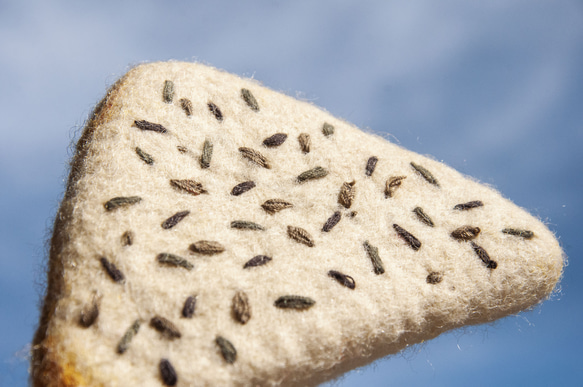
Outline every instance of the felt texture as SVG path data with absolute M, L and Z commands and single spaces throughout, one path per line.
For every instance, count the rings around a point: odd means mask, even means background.
M 47 294 L 33 348 L 32 379 L 35 386 L 171 386 L 314 385 L 462 325 L 488 322 L 530 307 L 548 297 L 563 274 L 563 253 L 556 239 L 544 224 L 491 189 L 432 159 L 410 152 L 377 136 L 366 133 L 308 103 L 298 101 L 245 79 L 199 64 L 174 62 L 139 65 L 118 81 L 95 110 L 77 145 L 65 196 L 56 219 L 50 252 Z

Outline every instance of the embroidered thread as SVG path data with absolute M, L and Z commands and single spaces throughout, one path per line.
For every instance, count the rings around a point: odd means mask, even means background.
M 243 267 L 245 269 L 251 267 L 255 267 L 264 265 L 270 261 L 272 260 L 272 258 L 264 255 L 257 255 L 245 263 Z
M 352 277 L 342 273 L 334 270 L 330 270 L 328 273 L 329 276 L 334 279 L 342 285 L 349 288 L 350 289 L 355 289 L 355 282 L 353 278 Z
M 302 173 L 297 177 L 297 182 L 302 183 L 309 180 L 319 179 L 324 177 L 328 175 L 328 171 L 323 168 L 319 166 L 309 170 Z
M 159 369 L 160 373 L 163 383 L 167 386 L 176 386 L 178 379 L 177 374 L 174 368 L 168 359 L 161 359 L 159 365 Z
M 264 146 L 269 147 L 276 147 L 282 145 L 286 140 L 288 136 L 287 134 L 283 133 L 277 133 L 265 139 L 264 138 L 263 144 Z
M 437 284 L 441 282 L 443 278 L 443 276 L 441 273 L 435 272 L 430 272 L 426 278 L 426 282 L 429 284 L 433 284 L 433 285 Z
M 154 164 L 154 160 L 151 155 L 150 155 L 142 150 L 141 148 L 137 147 L 135 149 L 136 153 L 140 158 L 143 161 L 147 164 L 149 165 L 153 165 Z
M 91 326 L 95 322 L 99 315 L 99 303 L 96 295 L 93 295 L 91 303 L 85 306 L 82 310 L 80 314 L 79 322 L 82 327 L 87 328 Z
M 462 211 L 484 206 L 483 202 L 482 202 L 478 200 L 476 201 L 471 201 L 466 203 L 458 204 L 454 206 L 454 210 L 458 210 Z
M 311 144 L 311 139 L 309 134 L 305 133 L 301 133 L 298 137 L 298 141 L 300 146 L 301 151 L 305 154 L 309 153 L 310 152 Z
M 431 227 L 434 227 L 434 223 L 430 217 L 425 213 L 421 207 L 416 207 L 413 211 L 421 222 Z
M 192 103 L 189 99 L 183 98 L 179 100 L 181 107 L 185 113 L 188 117 L 192 116 L 193 111 L 193 107 Z
M 336 211 L 328 219 L 325 223 L 322 229 L 323 232 L 329 232 L 334 226 L 338 224 L 341 219 L 341 213 L 340 211 Z
M 266 201 L 261 205 L 263 209 L 267 212 L 272 215 L 284 209 L 291 208 L 294 206 L 290 203 L 281 199 L 270 199 Z
M 393 197 L 393 196 L 395 192 L 401 185 L 403 180 L 406 179 L 406 176 L 392 176 L 386 181 L 385 190 L 385 198 Z
M 209 110 L 215 117 L 219 122 L 222 122 L 223 120 L 223 115 L 221 111 L 218 106 L 211 102 L 210 101 L 207 105 L 209 109 Z
M 472 241 L 473 242 L 470 242 L 473 249 L 476 254 L 489 269 L 496 269 L 497 267 L 497 262 L 492 260 L 491 259 L 489 255 L 484 248 L 478 245 Z
M 344 182 L 340 190 L 338 197 L 338 203 L 348 209 L 351 207 L 355 194 L 356 190 L 354 186 L 356 181 L 353 181 L 349 183 Z
M 378 275 L 383 274 L 385 271 L 383 264 L 378 252 L 378 248 L 370 244 L 369 241 L 364 241 L 363 245 L 371 262 L 373 266 L 374 273 Z
M 184 211 L 178 212 L 167 219 L 160 226 L 164 229 L 170 229 L 176 225 L 180 222 L 187 216 L 191 213 L 188 210 Z
M 164 338 L 171 340 L 178 338 L 182 336 L 180 332 L 176 326 L 169 320 L 163 317 L 159 316 L 154 316 L 150 321 L 150 326 L 156 330 L 161 333 Z
M 416 251 L 420 248 L 422 244 L 421 243 L 417 238 L 407 231 L 398 225 L 393 223 L 393 227 L 396 231 L 399 236 L 408 243 L 411 248 Z
M 224 359 L 228 364 L 232 364 L 236 361 L 237 357 L 237 352 L 234 346 L 230 341 L 225 338 L 221 336 L 216 336 L 215 342 L 219 348 Z
M 477 237 L 480 232 L 481 231 L 479 227 L 475 227 L 467 225 L 460 227 L 451 232 L 451 236 L 456 239 L 466 241 L 468 241 Z
M 128 230 L 129 231 L 124 232 L 121 237 L 120 240 L 122 246 L 131 246 L 133 243 L 134 238 L 134 234 L 133 232 Z
M 137 318 L 132 325 L 128 328 L 120 340 L 117 347 L 117 353 L 122 354 L 126 352 L 133 338 L 139 331 L 141 325 L 141 321 Z
M 367 176 L 371 176 L 373 173 L 376 167 L 377 161 L 378 163 L 378 158 L 375 156 L 373 156 L 368 159 L 367 164 L 365 170 L 365 172 Z
M 121 271 L 112 263 L 106 258 L 101 256 L 100 261 L 103 267 L 112 280 L 117 283 L 121 283 L 125 282 L 125 277 Z
M 194 314 L 196 307 L 196 297 L 194 296 L 189 296 L 185 301 L 182 311 L 182 316 L 185 318 L 192 318 Z
M 114 210 L 118 208 L 125 207 L 139 203 L 142 199 L 140 197 L 136 196 L 131 196 L 133 197 L 116 197 L 109 200 L 108 202 L 104 203 L 104 207 L 106 211 L 110 211 Z
M 241 91 L 241 96 L 242 98 L 246 103 L 253 111 L 257 112 L 260 110 L 257 101 L 253 95 L 248 89 L 242 88 Z
M 440 186 L 437 180 L 433 175 L 432 173 L 422 166 L 417 164 L 413 162 L 410 163 L 410 164 L 416 172 L 417 172 L 429 183 L 434 185 L 438 187 L 440 187 Z
M 244 147 L 240 147 L 239 150 L 243 157 L 244 157 L 256 164 L 267 169 L 270 169 L 271 167 L 268 161 L 263 155 L 256 151 L 250 148 Z
M 266 229 L 262 226 L 256 223 L 249 221 L 240 220 L 236 220 L 231 222 L 231 228 L 247 230 L 257 230 L 262 231 Z
M 164 126 L 144 120 L 135 120 L 133 126 L 138 128 L 144 131 L 151 131 L 163 134 L 168 132 L 168 131 Z
M 249 304 L 249 300 L 247 295 L 244 291 L 239 291 L 235 293 L 232 302 L 232 311 L 234 319 L 238 322 L 244 325 L 248 322 L 251 317 L 251 308 Z
M 501 231 L 506 234 L 524 238 L 525 239 L 532 239 L 534 235 L 533 231 L 527 230 L 516 229 L 510 228 L 506 228 Z
M 188 270 L 192 270 L 195 266 L 183 258 L 173 254 L 167 253 L 160 253 L 157 257 L 158 262 L 163 265 L 178 267 L 182 267 Z
M 286 295 L 280 297 L 274 302 L 274 306 L 278 308 L 284 309 L 288 309 L 305 310 L 311 308 L 316 302 L 312 299 L 308 297 L 299 296 L 295 295 Z
M 215 241 L 210 241 L 202 240 L 189 245 L 190 250 L 196 253 L 207 255 L 212 255 L 219 254 L 225 251 L 225 249 L 220 243 Z
M 163 101 L 169 104 L 172 103 L 174 97 L 175 91 L 174 83 L 170 80 L 166 80 L 164 84 L 163 93 Z
M 203 194 L 208 192 L 203 188 L 202 184 L 190 179 L 185 179 L 181 180 L 175 179 L 170 180 L 171 185 L 179 189 L 196 196 Z
M 203 146 L 203 149 L 200 161 L 200 164 L 201 168 L 205 169 L 210 167 L 211 158 L 212 158 L 213 149 L 213 145 L 210 140 L 206 139 Z
M 314 241 L 310 234 L 305 230 L 301 228 L 287 225 L 287 232 L 289 237 L 299 243 L 301 243 L 311 247 L 315 245 Z
M 322 133 L 326 136 L 330 136 L 335 133 L 334 132 L 335 129 L 334 126 L 326 122 L 323 125 L 322 129 Z

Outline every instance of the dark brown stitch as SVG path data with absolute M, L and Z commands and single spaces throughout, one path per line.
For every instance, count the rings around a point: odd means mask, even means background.
M 342 285 L 349 288 L 350 289 L 355 289 L 355 282 L 353 278 L 352 277 L 342 273 L 334 270 L 330 270 L 328 273 L 329 276 L 333 278 L 337 281 Z
M 392 176 L 386 181 L 385 190 L 385 198 L 392 197 L 397 189 L 401 186 L 402 182 L 402 180 L 406 179 L 406 176 Z
M 342 205 L 346 208 L 348 209 L 351 207 L 355 194 L 355 181 L 353 181 L 349 183 L 344 182 L 340 190 L 338 197 L 338 203 Z
M 183 98 L 179 100 L 181 107 L 184 111 L 185 113 L 188 117 L 192 116 L 193 108 L 192 102 L 189 99 Z
M 426 278 L 426 282 L 429 284 L 436 284 L 440 283 L 443 279 L 443 277 L 442 273 L 434 272 L 430 272 Z
M 290 309 L 303 310 L 311 308 L 315 304 L 314 300 L 308 297 L 299 296 L 295 295 L 288 295 L 279 297 L 274 303 L 274 306 L 284 309 Z
M 79 322 L 82 327 L 87 328 L 91 326 L 95 322 L 99 315 L 99 302 L 97 296 L 93 295 L 91 303 L 84 306 L 82 310 L 81 310 Z
M 421 222 L 431 227 L 434 227 L 434 223 L 430 217 L 424 211 L 421 207 L 416 207 L 413 211 Z
M 182 267 L 188 270 L 192 270 L 195 266 L 183 258 L 173 254 L 167 253 L 161 253 L 157 256 L 157 260 L 160 264 L 165 265 L 177 267 Z
M 333 215 L 328 218 L 324 225 L 322 229 L 323 232 L 329 232 L 334 226 L 338 224 L 341 219 L 341 211 L 337 211 L 333 213 Z
M 142 199 L 140 197 L 136 196 L 131 196 L 133 197 L 116 197 L 111 199 L 105 203 L 104 202 L 104 206 L 105 210 L 110 211 L 114 210 L 118 208 L 124 207 L 139 203 Z
M 267 212 L 272 215 L 284 209 L 293 207 L 293 204 L 290 203 L 281 199 L 269 199 L 262 204 L 262 208 Z
M 240 220 L 236 220 L 231 222 L 231 228 L 241 229 L 248 230 L 257 230 L 262 231 L 266 229 L 262 226 L 256 223 L 249 221 Z
M 150 326 L 160 332 L 164 338 L 171 340 L 173 339 L 180 338 L 181 334 L 177 327 L 169 320 L 163 317 L 159 316 L 154 316 L 150 321 Z
M 438 187 L 440 187 L 440 186 L 436 178 L 425 168 L 424 167 L 413 162 L 410 163 L 410 164 L 416 172 L 417 172 L 429 183 L 434 185 Z
M 239 184 L 234 187 L 231 192 L 231 195 L 236 196 L 238 196 L 250 190 L 256 186 L 255 182 L 251 181 L 247 181 Z
M 383 264 L 378 252 L 378 248 L 372 245 L 367 241 L 366 240 L 363 244 L 363 245 L 372 263 L 375 274 L 379 275 L 384 273 L 385 271 Z
M 213 150 L 213 145 L 210 140 L 206 139 L 203 146 L 203 149 L 200 161 L 201 168 L 206 169 L 204 168 L 209 168 L 212 156 Z
M 413 250 L 418 251 L 421 246 L 422 245 L 420 241 L 414 236 L 410 233 L 398 225 L 393 223 L 393 227 L 401 238 L 407 242 Z
M 209 241 L 201 240 L 190 245 L 190 250 L 196 253 L 207 255 L 212 255 L 221 253 L 225 251 L 225 249 L 219 242 L 213 241 Z
M 349 218 L 353 218 L 357 216 L 358 212 L 356 211 L 352 211 L 347 214 L 347 215 Z
M 145 131 L 152 131 L 163 134 L 168 132 L 168 131 L 164 126 L 144 120 L 135 120 L 133 126 Z
M 129 231 L 124 232 L 121 237 L 121 245 L 124 246 L 131 246 L 133 243 L 134 238 L 134 234 L 133 232 L 128 230 Z
M 323 168 L 319 166 L 304 172 L 300 174 L 297 178 L 298 182 L 301 183 L 310 180 L 322 178 L 328 175 L 328 171 Z
M 473 242 L 470 242 L 472 247 L 474 251 L 486 266 L 487 268 L 492 269 L 496 269 L 497 267 L 497 262 L 492 260 L 491 259 L 489 255 L 484 248 L 483 248 L 472 241 Z
M 242 88 L 241 91 L 241 96 L 242 98 L 246 103 L 253 111 L 257 112 L 260 110 L 257 101 L 253 95 L 248 89 Z
M 195 196 L 206 193 L 208 192 L 203 188 L 202 184 L 190 179 L 185 179 L 181 180 L 175 179 L 170 180 L 171 185 Z
M 277 133 L 265 139 L 264 138 L 263 144 L 264 146 L 271 147 L 276 147 L 282 145 L 286 140 L 288 136 L 287 134 L 283 133 Z
M 137 154 L 146 164 L 153 165 L 154 161 L 154 160 L 151 155 L 150 155 L 142 150 L 141 148 L 137 147 L 136 146 L 135 150 Z
M 182 153 L 184 153 L 188 152 L 188 149 L 186 147 L 178 145 L 177 148 L 178 151 Z
M 532 239 L 534 235 L 533 231 L 527 230 L 509 228 L 506 228 L 501 231 L 504 233 L 510 235 L 521 237 L 525 239 Z
M 219 122 L 222 122 L 223 120 L 223 115 L 221 111 L 218 106 L 211 102 L 210 101 L 207 105 L 209 109 L 209 110 L 215 117 Z
M 174 368 L 168 359 L 161 359 L 159 365 L 160 374 L 163 382 L 166 386 L 174 386 L 177 384 L 178 378 L 177 374 Z
M 467 210 L 475 208 L 484 206 L 483 202 L 479 201 L 470 201 L 470 202 L 459 204 L 458 204 L 454 206 L 454 210 Z
M 325 136 L 330 136 L 335 133 L 334 132 L 335 129 L 334 126 L 326 122 L 323 124 L 322 131 Z
M 311 236 L 307 231 L 303 229 L 298 227 L 288 226 L 287 229 L 288 236 L 292 239 L 299 243 L 305 244 L 306 245 L 310 247 L 312 247 L 315 245 L 313 240 Z
M 164 102 L 168 103 L 172 103 L 174 97 L 175 91 L 174 84 L 171 80 L 166 80 L 164 84 L 163 93 L 163 98 Z
M 217 336 L 215 342 L 219 348 L 224 359 L 228 364 L 232 364 L 236 361 L 237 357 L 237 352 L 233 344 L 228 340 L 221 336 Z
M 125 277 L 121 271 L 112 263 L 104 257 L 100 257 L 100 261 L 103 267 L 114 282 L 121 283 L 125 282 Z
M 481 231 L 479 227 L 475 227 L 467 225 L 460 227 L 451 232 L 451 236 L 456 239 L 466 241 L 473 239 L 479 235 L 480 231 Z
M 184 211 L 178 212 L 167 219 L 160 226 L 164 229 L 170 229 L 176 225 L 180 222 L 187 216 L 191 213 L 188 210 Z
M 251 317 L 251 308 L 249 304 L 249 299 L 245 292 L 241 291 L 237 291 L 232 300 L 232 311 L 234 319 L 243 325 L 247 323 Z
M 267 263 L 272 260 L 272 258 L 264 255 L 257 255 L 245 263 L 243 267 L 245 269 L 251 267 L 261 266 L 266 264 Z
M 196 297 L 194 296 L 189 296 L 185 301 L 182 311 L 182 316 L 185 318 L 192 318 L 194 314 L 196 306 Z
M 367 176 L 371 176 L 373 173 L 376 167 L 377 161 L 378 163 L 378 158 L 375 156 L 373 156 L 368 159 L 367 164 L 365 170 L 365 172 Z
M 117 354 L 122 354 L 126 352 L 129 347 L 129 345 L 133 338 L 138 332 L 142 322 L 138 319 L 128 328 L 118 344 L 117 349 Z
M 310 152 L 311 144 L 311 139 L 309 134 L 305 133 L 301 133 L 298 137 L 298 141 L 300 146 L 301 151 L 305 154 L 309 153 Z
M 239 150 L 241 152 L 242 156 L 253 162 L 258 165 L 267 169 L 270 169 L 271 167 L 268 161 L 263 155 L 256 151 L 250 148 L 244 147 L 240 147 Z

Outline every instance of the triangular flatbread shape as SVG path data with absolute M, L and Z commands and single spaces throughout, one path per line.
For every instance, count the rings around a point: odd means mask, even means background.
M 563 253 L 553 234 L 538 220 L 491 189 L 430 158 L 415 154 L 332 116 L 314 106 L 264 88 L 257 83 L 198 64 L 172 62 L 139 65 L 118 81 L 97 108 L 77 144 L 66 193 L 56 220 L 50 253 L 47 294 L 33 348 L 32 379 L 36 386 L 187 386 L 314 385 L 457 327 L 488 322 L 535 305 L 551 293 L 562 274 Z

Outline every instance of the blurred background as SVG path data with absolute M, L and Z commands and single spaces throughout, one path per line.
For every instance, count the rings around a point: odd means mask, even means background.
M 583 4 L 580 0 L 404 1 L 117 1 L 0 1 L 0 386 L 26 385 L 30 343 L 37 322 L 39 298 L 43 291 L 46 241 L 64 188 L 71 143 L 76 139 L 89 113 L 111 84 L 134 64 L 170 59 L 203 62 L 242 76 L 255 78 L 268 87 L 315 104 L 371 132 L 378 133 L 407 148 L 435 158 L 498 189 L 504 195 L 542 219 L 557 234 L 569 259 L 560 292 L 542 306 L 492 324 L 455 331 L 350 373 L 326 386 L 577 386 L 583 379 L 583 329 L 582 232 L 583 102 Z

